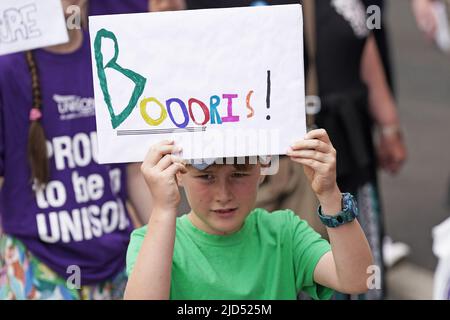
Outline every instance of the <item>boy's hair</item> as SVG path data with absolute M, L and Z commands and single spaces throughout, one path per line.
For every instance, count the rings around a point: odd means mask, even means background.
M 40 185 L 45 185 L 49 180 L 50 173 L 45 133 L 40 118 L 30 119 L 27 151 L 29 164 L 31 169 L 31 178 L 32 182 L 36 181 Z M 32 51 L 26 51 L 26 59 L 31 76 L 32 88 L 32 107 L 42 112 L 42 100 L 38 69 Z

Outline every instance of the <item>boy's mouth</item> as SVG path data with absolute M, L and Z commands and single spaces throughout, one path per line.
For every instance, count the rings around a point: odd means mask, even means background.
M 222 216 L 230 216 L 234 214 L 237 210 L 239 208 L 226 208 L 222 209 L 212 210 L 213 212 Z

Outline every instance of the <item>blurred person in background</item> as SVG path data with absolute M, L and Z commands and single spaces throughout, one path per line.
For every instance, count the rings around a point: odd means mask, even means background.
M 4 233 L 0 239 L 0 299 L 121 299 L 126 284 L 125 255 L 132 227 L 125 204 L 128 199 L 126 165 L 99 165 L 97 161 L 97 146 L 90 43 L 87 33 L 79 26 L 69 30 L 69 43 L 0 57 L 0 173 L 4 179 L 0 199 L 0 214 Z M 80 6 L 82 16 L 86 14 L 87 0 L 62 0 L 64 13 L 70 5 Z M 149 199 L 138 189 L 136 199 L 144 195 L 138 207 L 144 209 L 137 214 L 148 215 L 149 209 L 143 208 Z M 129 189 L 129 193 L 134 194 L 137 190 Z

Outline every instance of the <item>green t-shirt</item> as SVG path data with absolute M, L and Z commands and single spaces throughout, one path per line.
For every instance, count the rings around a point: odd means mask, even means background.
M 241 230 L 229 236 L 210 235 L 194 227 L 186 215 L 177 219 L 171 283 L 170 298 L 175 300 L 206 299 L 229 300 L 286 299 L 296 299 L 299 292 L 304 291 L 314 299 L 328 299 L 334 294 L 332 290 L 314 283 L 313 274 L 316 266 L 321 257 L 330 250 L 330 245 L 303 220 L 290 211 L 286 210 L 269 213 L 262 209 L 255 209 L 250 214 Z M 133 268 L 147 230 L 146 225 L 132 233 L 127 255 L 127 271 L 129 275 Z

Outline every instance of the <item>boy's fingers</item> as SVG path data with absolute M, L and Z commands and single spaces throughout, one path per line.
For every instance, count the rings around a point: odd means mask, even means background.
M 145 157 L 144 162 L 150 162 L 153 160 L 153 156 L 159 148 L 165 146 L 172 146 L 174 145 L 174 141 L 168 140 L 163 140 L 151 146 L 148 151 Z
M 316 129 L 316 130 L 309 131 L 305 137 L 305 139 L 317 139 L 327 144 L 331 144 L 331 141 L 325 129 Z
M 166 169 L 173 163 L 172 156 L 171 154 L 167 154 L 163 156 L 154 167 L 155 169 L 159 171 L 163 171 Z
M 331 146 L 318 139 L 313 139 L 315 140 L 304 140 L 298 141 L 292 145 L 291 144 L 291 148 L 293 151 L 304 150 L 313 150 L 324 153 L 328 153 L 332 150 Z
M 288 153 L 287 155 L 292 158 L 298 158 L 311 159 L 324 163 L 328 163 L 332 161 L 334 159 L 328 154 L 312 150 L 300 150 L 298 151 L 293 151 Z
M 321 165 L 318 161 L 310 159 L 298 158 L 292 158 L 292 161 L 294 161 L 303 165 L 307 166 L 311 168 L 316 172 L 320 170 Z
M 186 173 L 187 171 L 187 170 L 184 164 L 176 162 L 174 163 L 173 163 L 163 172 L 170 176 L 175 176 L 177 172 Z
M 312 169 L 317 173 L 322 174 L 327 174 L 329 171 L 330 167 L 326 164 L 313 159 L 299 158 L 291 158 L 292 160 L 293 161 L 301 164 L 311 168 Z
M 178 146 L 176 146 L 172 143 L 162 142 L 160 143 L 155 145 L 151 147 L 148 153 L 144 162 L 152 166 L 156 166 L 157 164 L 161 159 L 164 155 L 169 154 L 176 153 L 181 151 L 181 148 Z
M 183 163 L 183 159 L 170 153 L 168 153 L 162 156 L 162 157 L 154 167 L 155 168 L 160 171 L 164 171 L 165 170 L 173 163 Z

